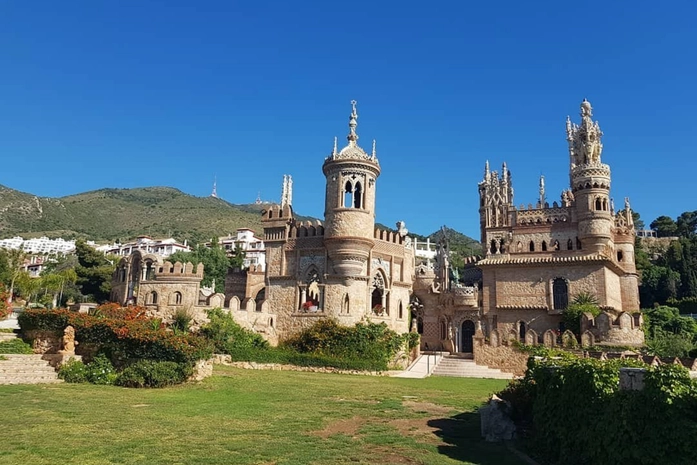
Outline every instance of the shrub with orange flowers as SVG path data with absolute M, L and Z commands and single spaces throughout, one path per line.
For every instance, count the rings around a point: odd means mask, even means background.
M 19 315 L 19 324 L 23 331 L 30 330 L 46 330 L 61 333 L 69 324 L 75 328 L 77 342 L 93 343 L 111 355 L 114 362 L 144 359 L 175 362 L 193 366 L 197 360 L 210 358 L 213 351 L 212 344 L 205 338 L 192 334 L 176 334 L 163 328 L 157 320 L 146 318 L 136 306 L 132 309 L 118 309 L 110 306 L 94 315 L 73 312 L 65 309 L 48 310 L 40 309 L 28 309 Z M 120 315 L 120 318 L 107 317 L 107 315 Z

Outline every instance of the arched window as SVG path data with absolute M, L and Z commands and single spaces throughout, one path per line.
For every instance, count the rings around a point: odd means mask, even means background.
M 618 262 L 622 262 L 623 260 L 623 252 L 621 251 L 617 251 L 617 260 Z
M 533 241 L 530 241 L 529 246 L 529 250 L 530 252 L 534 252 L 535 250 L 535 245 Z
M 491 241 L 490 248 L 490 252 L 491 254 L 495 254 L 497 250 L 497 247 L 496 240 L 492 239 Z
M 578 237 L 576 239 L 576 248 L 577 250 L 581 250 L 582 248 L 582 244 Z
M 541 247 L 542 251 L 547 251 L 547 245 L 546 241 L 542 241 Z
M 151 291 L 149 294 L 148 301 L 150 304 L 154 304 L 153 305 L 158 303 L 158 295 L 156 291 Z
M 182 303 L 182 296 L 181 292 L 178 292 L 178 291 L 174 293 L 174 297 L 173 300 L 175 305 L 181 305 Z
M 518 323 L 518 327 L 519 337 L 520 341 L 523 342 L 525 341 L 526 327 L 526 326 L 525 322 L 521 321 Z
M 553 308 L 556 310 L 565 310 L 568 306 L 568 286 L 567 281 L 563 278 L 556 278 L 553 282 Z
M 344 192 L 344 205 L 343 203 L 344 208 L 351 208 L 353 205 L 353 187 L 350 182 L 351 181 L 347 181 L 345 185 Z
M 445 340 L 447 337 L 447 325 L 445 320 L 441 318 L 440 323 L 440 338 L 441 340 Z
M 568 239 L 567 244 L 567 250 L 573 250 L 573 241 L 570 239 Z
M 347 294 L 345 294 L 342 305 L 342 313 L 345 314 L 349 314 L 350 312 L 350 302 L 349 295 Z
M 255 311 L 260 312 L 262 311 L 262 305 L 265 299 L 265 287 L 258 291 L 255 297 Z
M 517 246 L 517 252 L 522 252 L 523 248 L 522 242 L 518 241 Z
M 380 271 L 374 275 L 372 283 L 371 300 L 371 309 L 373 314 L 382 316 L 387 314 L 385 281 Z
M 362 208 L 362 187 L 360 182 L 356 182 L 353 194 L 353 207 L 358 209 Z
M 403 319 L 404 315 L 403 314 L 403 305 L 401 301 L 399 303 L 399 312 L 398 317 L 399 319 Z
M 600 198 L 596 198 L 595 203 L 595 210 L 602 210 L 602 202 Z

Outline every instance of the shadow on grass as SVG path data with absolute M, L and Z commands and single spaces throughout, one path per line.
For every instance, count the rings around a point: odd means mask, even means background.
M 462 413 L 449 418 L 433 419 L 428 422 L 428 426 L 438 429 L 434 432 L 446 445 L 437 446 L 440 453 L 454 459 L 474 464 L 485 465 L 517 465 L 525 463 L 513 453 L 502 443 L 488 443 L 481 437 L 480 416 L 476 411 Z

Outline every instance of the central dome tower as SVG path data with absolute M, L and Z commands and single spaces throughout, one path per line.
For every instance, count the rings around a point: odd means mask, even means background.
M 376 181 L 380 174 L 380 168 L 376 155 L 374 141 L 372 154 L 368 155 L 358 144 L 356 101 L 352 101 L 352 110 L 349 120 L 348 144 L 338 152 L 336 142 L 333 151 L 323 164 L 323 172 L 326 178 L 325 209 L 325 242 L 333 267 L 334 273 L 343 276 L 362 276 L 367 273 L 366 262 L 374 245 Z

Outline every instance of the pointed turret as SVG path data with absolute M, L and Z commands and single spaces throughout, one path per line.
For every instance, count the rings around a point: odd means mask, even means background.
M 333 265 L 334 273 L 343 277 L 361 275 L 365 263 L 374 244 L 375 208 L 376 181 L 380 174 L 380 169 L 376 155 L 375 140 L 371 156 L 367 154 L 357 143 L 358 135 L 356 131 L 358 115 L 355 100 L 351 102 L 352 109 L 349 119 L 348 145 L 326 159 L 323 168 L 326 179 L 325 214 L 325 243 Z

